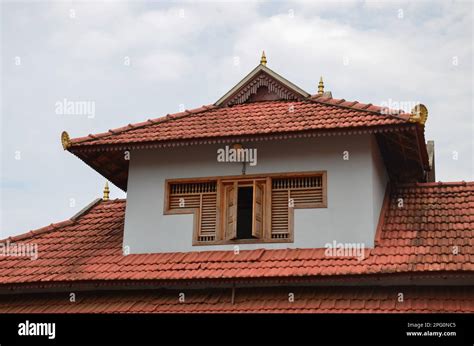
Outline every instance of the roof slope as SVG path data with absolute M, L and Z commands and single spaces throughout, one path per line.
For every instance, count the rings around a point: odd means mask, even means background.
M 261 63 L 219 100 L 215 104 L 129 125 L 102 133 L 71 139 L 66 131 L 61 134 L 62 147 L 71 152 L 120 188 L 127 191 L 129 164 L 128 155 L 124 155 L 123 151 L 206 144 L 243 143 L 252 141 L 275 140 L 333 135 L 362 134 L 375 134 L 391 180 L 398 182 L 419 182 L 426 181 L 426 171 L 430 171 L 424 138 L 424 126 L 428 113 L 426 106 L 415 107 L 410 113 L 342 99 L 334 99 L 330 93 L 324 93 L 322 79 L 318 87 L 318 95 L 311 95 L 267 67 L 263 57 Z
M 38 244 L 39 256 L 37 260 L 21 257 L 0 257 L 0 286 L 5 284 L 111 280 L 175 280 L 250 279 L 332 277 L 339 275 L 363 275 L 397 273 L 456 272 L 472 273 L 474 268 L 474 182 L 463 183 L 435 183 L 413 184 L 400 187 L 393 191 L 376 247 L 369 252 L 364 260 L 360 261 L 354 258 L 326 257 L 323 249 L 248 250 L 235 255 L 233 251 L 207 251 L 201 252 L 122 255 L 122 242 L 125 204 L 125 200 L 101 201 L 75 221 L 67 221 L 13 238 L 9 238 L 11 242 Z M 398 198 L 403 198 L 404 208 L 398 208 Z M 456 255 L 453 250 L 454 245 L 458 247 Z
M 375 289 L 371 287 L 350 287 L 318 287 L 304 288 L 300 287 L 258 288 L 235 288 L 233 301 L 230 289 L 186 290 L 186 303 L 181 303 L 176 298 L 183 290 L 111 291 L 81 292 L 76 298 L 76 303 L 72 304 L 61 294 L 4 295 L 0 297 L 0 313 L 238 313 L 242 312 L 251 313 L 392 313 L 400 312 L 423 313 L 474 312 L 474 290 L 469 287 L 382 287 Z M 404 301 L 399 303 L 396 298 L 400 292 L 404 292 Z M 296 298 L 294 302 L 287 301 L 289 292 L 293 293 Z
M 123 127 L 103 133 L 72 139 L 70 143 L 70 148 L 77 148 L 95 145 L 110 145 L 197 139 L 295 132 L 313 130 L 327 130 L 374 127 L 388 125 L 399 125 L 408 123 L 410 115 L 399 112 L 388 111 L 383 108 L 371 105 L 330 98 L 321 96 L 301 101 L 266 101 L 240 104 L 229 107 L 204 106 L 200 108 L 170 115 L 152 120 Z
M 227 107 L 205 106 L 189 111 L 182 112 L 93 135 L 80 138 L 70 139 L 67 133 L 63 132 L 61 139 L 64 147 L 121 189 L 127 190 L 129 160 L 125 158 L 124 150 L 131 150 L 217 143 L 229 143 L 268 140 L 278 140 L 294 138 L 335 135 L 374 133 L 381 147 L 390 177 L 395 181 L 424 181 L 425 169 L 429 169 L 424 137 L 424 126 L 411 122 L 410 114 L 361 103 L 335 99 L 319 95 L 302 100 L 281 100 L 250 102 Z

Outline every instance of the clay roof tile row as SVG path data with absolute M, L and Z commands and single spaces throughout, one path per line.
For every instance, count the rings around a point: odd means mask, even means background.
M 410 312 L 427 313 L 445 313 L 474 312 L 474 291 L 468 287 L 381 287 L 377 288 L 357 286 L 359 287 L 295 287 L 261 288 L 257 290 L 249 288 L 237 288 L 234 292 L 234 297 L 232 301 L 230 289 L 182 290 L 114 291 L 82 292 L 76 299 L 76 303 L 72 304 L 59 293 L 0 296 L 0 313 L 137 313 L 141 312 L 154 313 L 231 313 L 245 312 L 272 313 L 402 313 Z M 185 302 L 178 299 L 180 293 L 185 293 Z M 399 292 L 404 294 L 403 302 L 398 301 Z M 294 301 L 288 301 L 289 293 L 293 293 Z
M 135 143 L 169 141 L 177 140 L 233 136 L 296 132 L 311 130 L 326 130 L 360 128 L 367 128 L 388 125 L 406 125 L 410 115 L 399 111 L 386 112 L 383 108 L 367 104 L 324 97 L 314 97 L 308 100 L 298 101 L 267 101 L 241 104 L 229 107 L 217 107 L 213 105 L 205 106 L 141 122 L 110 130 L 106 132 L 72 139 L 72 147 L 77 149 L 85 146 L 98 145 L 128 144 Z
M 38 244 L 38 259 L 32 261 L 29 257 L 0 256 L 0 284 L 102 280 L 172 280 L 278 278 L 354 275 L 378 275 L 390 273 L 411 273 L 463 271 L 471 273 L 474 269 L 474 226 L 472 222 L 459 222 L 449 218 L 440 223 L 434 222 L 428 212 L 441 208 L 471 220 L 474 215 L 474 205 L 458 200 L 461 193 L 466 198 L 474 197 L 474 184 L 461 182 L 454 184 L 443 184 L 433 183 L 404 185 L 393 190 L 380 235 L 380 240 L 374 248 L 367 251 L 364 259 L 329 257 L 325 256 L 324 249 L 290 249 L 274 250 L 264 249 L 241 251 L 237 254 L 232 251 L 199 251 L 187 253 L 123 254 L 122 249 L 125 200 L 103 201 L 94 205 L 77 218 L 48 226 L 10 239 L 11 242 Z M 399 209 L 396 199 L 404 198 L 404 207 Z M 457 246 L 457 251 L 453 253 L 453 246 Z

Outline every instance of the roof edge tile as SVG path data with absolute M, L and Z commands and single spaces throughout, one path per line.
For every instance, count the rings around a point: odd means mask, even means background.
M 87 205 L 77 213 L 70 218 L 62 221 L 45 226 L 14 236 L 10 236 L 4 239 L 0 239 L 0 243 L 8 241 L 13 242 L 26 239 L 32 238 L 35 236 L 46 233 L 50 231 L 58 230 L 59 228 L 73 224 L 82 216 L 86 214 L 94 207 L 104 202 L 102 199 L 98 198 Z M 111 202 L 123 201 L 126 199 L 116 199 Z
M 30 238 L 33 238 L 34 236 L 56 230 L 64 226 L 66 226 L 74 223 L 74 221 L 70 219 L 69 219 L 55 223 L 51 223 L 50 225 L 39 228 L 34 230 L 30 230 L 29 232 L 14 236 L 11 236 L 7 238 L 1 239 L 0 242 L 1 243 L 8 241 L 13 242 Z
M 177 119 L 194 114 L 202 112 L 212 109 L 217 107 L 213 105 L 203 105 L 203 106 L 182 112 L 174 113 L 140 122 L 112 129 L 107 130 L 107 132 L 103 132 L 92 135 L 92 134 L 86 135 L 88 136 L 78 137 L 71 139 L 71 146 L 84 143 L 85 142 L 96 139 L 114 135 L 139 128 L 175 119 Z

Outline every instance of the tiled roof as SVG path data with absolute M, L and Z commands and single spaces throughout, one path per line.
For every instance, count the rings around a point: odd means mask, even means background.
M 405 113 L 367 104 L 320 96 L 301 101 L 271 101 L 248 103 L 241 104 L 229 107 L 203 106 L 199 108 L 169 115 L 159 118 L 119 128 L 103 133 L 77 138 L 71 140 L 72 148 L 94 145 L 108 145 L 200 139 L 239 136 L 260 135 L 307 131 L 312 130 L 330 130 L 360 128 L 369 128 L 388 125 L 398 125 L 407 123 L 410 115 Z
M 408 312 L 413 313 L 445 313 L 474 312 L 474 290 L 469 287 L 353 287 L 313 287 L 309 288 L 295 287 L 263 288 L 235 288 L 233 302 L 231 289 L 181 290 L 111 291 L 82 292 L 77 295 L 74 303 L 64 298 L 64 294 L 50 293 L 23 295 L 0 295 L 0 313 L 237 313 L 242 312 L 275 313 L 398 313 Z M 180 293 L 185 293 L 185 301 L 180 303 L 178 299 Z M 288 301 L 289 293 L 293 293 L 294 302 Z M 403 294 L 403 302 L 398 301 L 399 293 Z
M 330 277 L 344 275 L 364 275 L 398 273 L 455 272 L 473 273 L 474 266 L 474 182 L 469 182 L 440 184 L 436 183 L 414 184 L 402 186 L 394 190 L 378 238 L 378 244 L 370 250 L 365 259 L 326 257 L 323 249 L 248 250 L 235 255 L 233 251 L 207 251 L 201 252 L 122 255 L 125 200 L 101 201 L 77 219 L 60 223 L 10 239 L 11 242 L 38 244 L 39 256 L 37 260 L 21 257 L 0 257 L 0 284 L 5 284 L 111 280 L 177 280 L 248 279 Z M 399 198 L 403 199 L 403 207 L 399 207 Z

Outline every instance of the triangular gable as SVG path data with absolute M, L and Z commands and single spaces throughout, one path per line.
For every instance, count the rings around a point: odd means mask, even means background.
M 307 98 L 311 95 L 262 64 L 260 64 L 235 86 L 215 103 L 216 106 L 229 106 L 248 102 L 264 100 L 299 100 Z

